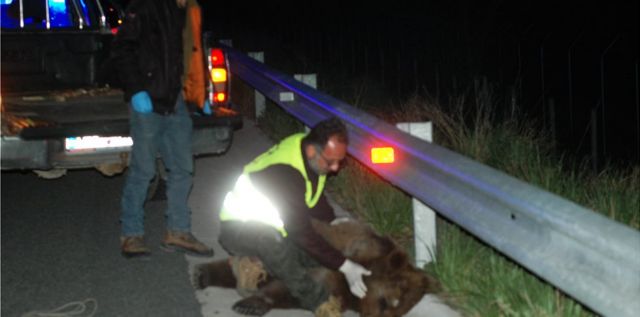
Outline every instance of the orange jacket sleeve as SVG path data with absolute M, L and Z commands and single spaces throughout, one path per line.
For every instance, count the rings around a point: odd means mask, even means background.
M 184 61 L 185 71 L 183 83 L 183 88 L 184 98 L 186 102 L 202 107 L 204 103 L 206 95 L 206 77 L 201 34 L 201 10 L 196 1 L 190 0 L 188 4 L 185 28 L 183 35 L 184 47 Z

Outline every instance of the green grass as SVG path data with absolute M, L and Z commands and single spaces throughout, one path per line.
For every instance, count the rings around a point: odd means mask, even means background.
M 304 124 L 303 124 L 271 101 L 267 101 L 264 113 L 261 117 L 257 118 L 257 122 L 260 128 L 273 140 L 277 142 L 292 134 L 304 131 Z
M 349 158 L 346 164 L 338 174 L 329 181 L 328 190 L 342 207 L 358 216 L 366 222 L 371 224 L 379 233 L 391 236 L 403 246 L 410 247 L 412 242 L 413 219 L 411 205 L 411 198 L 394 186 L 370 171 L 367 167 L 353 159 Z
M 543 282 L 489 247 L 480 242 L 458 227 L 441 219 L 437 223 L 438 239 L 437 262 L 428 266 L 427 270 L 437 277 L 443 286 L 443 295 L 449 303 L 458 307 L 467 316 L 591 316 L 580 305 L 549 285 Z
M 554 145 L 532 125 L 518 118 L 501 118 L 500 123 L 494 118 L 490 94 L 484 93 L 480 99 L 463 95 L 454 99 L 451 105 L 440 105 L 422 97 L 414 96 L 399 106 L 390 107 L 395 112 L 375 114 L 392 123 L 403 121 L 428 119 L 434 122 L 436 143 L 585 206 L 636 229 L 640 228 L 640 167 L 624 169 L 606 168 L 596 174 L 588 168 L 588 162 L 578 162 L 554 152 Z M 593 316 L 591 312 L 550 285 L 542 281 L 454 224 L 440 218 L 438 222 L 438 237 L 437 261 L 424 268 L 440 280 L 443 286 L 443 297 L 452 305 L 459 308 L 466 316 Z M 337 176 L 330 179 L 328 190 L 342 206 L 373 226 L 380 233 L 389 235 L 412 254 L 413 243 L 411 198 L 355 160 L 349 158 L 347 164 Z M 302 125 L 275 105 L 268 107 L 264 118 L 259 121 L 261 127 L 275 140 L 304 129 Z

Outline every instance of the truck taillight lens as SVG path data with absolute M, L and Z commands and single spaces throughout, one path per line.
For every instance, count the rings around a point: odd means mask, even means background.
M 221 106 L 229 106 L 229 92 L 230 88 L 228 68 L 228 62 L 224 51 L 220 48 L 212 48 L 208 50 L 209 54 L 207 59 L 208 61 L 209 78 L 208 91 L 208 98 L 212 105 Z
M 214 98 L 216 103 L 222 103 L 226 101 L 226 94 L 221 92 L 217 93 L 215 93 Z
M 225 67 L 226 64 L 224 54 L 222 50 L 218 48 L 214 48 L 210 50 L 210 57 L 211 65 L 214 67 Z
M 213 68 L 211 71 L 211 78 L 214 83 L 219 83 L 228 81 L 227 80 L 227 73 L 226 69 L 222 68 Z

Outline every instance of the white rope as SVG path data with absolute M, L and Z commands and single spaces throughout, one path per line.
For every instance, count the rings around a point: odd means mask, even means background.
M 20 317 L 73 317 L 77 316 L 90 317 L 94 316 L 97 311 L 98 305 L 96 299 L 92 298 L 88 298 L 83 301 L 77 301 L 68 303 L 57 308 L 49 311 L 33 311 L 25 313 Z

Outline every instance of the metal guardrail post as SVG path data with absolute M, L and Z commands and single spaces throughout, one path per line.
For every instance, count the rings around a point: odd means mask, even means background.
M 294 78 L 299 81 L 315 89 L 317 89 L 317 76 L 314 72 L 310 74 L 294 74 Z M 309 133 L 310 129 L 309 126 L 305 126 L 305 132 Z
M 349 154 L 401 189 L 424 202 L 443 216 L 449 219 L 544 280 L 552 284 L 591 309 L 604 316 L 636 317 L 640 314 L 640 232 L 560 197 L 444 148 L 420 140 L 369 114 L 299 82 L 293 78 L 257 62 L 238 51 L 228 48 L 232 72 L 310 127 L 330 116 L 337 116 L 348 125 L 350 139 Z M 370 147 L 380 145 L 394 146 L 396 153 L 396 163 L 389 166 L 374 166 L 368 159 Z M 283 94 L 292 98 L 280 99 Z
M 255 90 L 254 98 L 255 106 L 255 113 L 256 119 L 264 115 L 264 114 L 266 107 L 266 100 L 264 95 L 262 94 L 257 90 Z M 264 52 L 260 51 L 261 52 L 249 52 L 248 55 L 249 56 L 254 59 L 262 63 L 264 63 Z
M 437 242 L 436 235 L 436 216 L 434 210 L 429 207 L 419 200 L 414 197 L 412 199 L 414 230 L 415 263 L 417 267 L 422 268 L 427 264 L 435 261 L 436 255 L 436 246 Z M 399 129 L 430 143 L 433 141 L 432 136 L 432 122 L 407 122 L 395 124 Z

